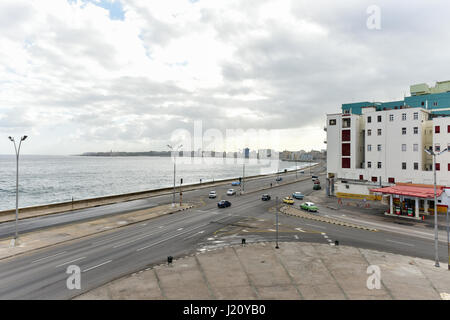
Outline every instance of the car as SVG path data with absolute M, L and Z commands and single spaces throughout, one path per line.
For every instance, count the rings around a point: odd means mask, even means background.
M 306 172 L 303 170 L 299 172 L 302 174 L 304 174 Z
M 223 200 L 219 201 L 217 205 L 218 205 L 219 208 L 224 208 L 229 207 L 231 206 L 231 202 L 226 200 Z
M 234 189 L 230 189 L 227 191 L 227 195 L 231 196 L 236 194 L 236 191 Z
M 317 212 L 318 210 L 317 206 L 313 203 L 311 202 L 305 202 L 300 205 L 300 208 L 304 210 L 313 212 Z
M 216 198 L 217 194 L 216 195 L 216 191 L 210 191 L 209 196 L 210 199 L 215 198 Z
M 233 186 L 239 186 L 241 184 L 240 181 L 234 181 L 230 184 Z
M 316 175 L 312 175 L 312 181 L 318 180 L 318 176 Z
M 314 184 L 320 184 L 320 180 L 316 179 L 315 181 L 314 179 Z
M 283 199 L 283 203 L 290 204 L 294 204 L 294 200 L 290 197 L 286 197 L 284 198 Z
M 301 200 L 305 197 L 304 196 L 301 192 L 294 192 L 292 195 L 293 198 Z
M 280 176 L 276 178 L 276 181 L 282 181 L 282 176 L 281 178 Z
M 263 200 L 261 201 L 267 201 L 271 200 L 271 196 L 268 194 L 263 194 L 261 199 Z
M 321 185 L 319 184 L 315 184 L 314 183 L 313 190 L 321 190 Z

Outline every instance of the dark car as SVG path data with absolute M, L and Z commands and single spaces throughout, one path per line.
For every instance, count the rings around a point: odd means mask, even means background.
M 271 196 L 268 194 L 263 194 L 261 199 L 263 200 L 261 201 L 267 201 L 271 200 Z
M 229 207 L 231 206 L 231 202 L 230 202 L 226 200 L 222 200 L 220 201 L 219 201 L 217 205 L 218 205 L 219 208 L 224 208 Z
M 276 181 L 282 181 L 282 177 L 278 177 L 277 176 Z

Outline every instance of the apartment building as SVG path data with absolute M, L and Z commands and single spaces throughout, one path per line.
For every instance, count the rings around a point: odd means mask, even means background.
M 413 205 L 416 217 L 421 208 L 427 214 L 434 204 L 431 200 L 420 197 L 420 192 L 427 194 L 433 182 L 433 158 L 425 152 L 425 148 L 438 152 L 450 146 L 450 82 L 439 82 L 433 89 L 423 84 L 411 86 L 411 97 L 407 97 L 402 101 L 398 101 L 382 103 L 364 102 L 342 105 L 342 113 L 327 114 L 327 165 L 328 181 L 327 192 L 341 197 L 351 197 L 371 199 L 389 197 L 391 199 L 384 199 L 392 204 L 397 199 L 407 203 L 406 207 Z M 436 157 L 437 183 L 439 187 L 438 211 L 445 213 L 450 202 L 450 152 L 445 152 Z M 382 189 L 396 186 L 395 192 L 388 195 L 384 191 L 391 191 L 395 189 Z M 409 190 L 404 195 L 402 189 Z M 415 194 L 410 187 L 415 187 Z M 390 208 L 390 214 L 395 209 Z

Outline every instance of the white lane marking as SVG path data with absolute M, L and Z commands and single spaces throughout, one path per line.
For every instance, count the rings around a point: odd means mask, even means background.
M 183 230 L 183 228 L 178 228 L 177 231 L 179 231 Z
M 64 251 L 53 255 L 38 259 L 31 262 L 32 263 L 38 262 L 43 260 L 58 256 L 62 254 L 66 253 L 66 251 Z
M 118 248 L 130 243 L 132 243 L 139 240 L 143 239 L 150 236 L 154 235 L 154 233 L 150 233 L 152 234 L 149 234 L 136 238 L 132 240 L 120 243 L 112 247 L 114 248 Z
M 81 257 L 67 262 L 65 262 L 56 266 L 56 268 L 57 268 L 64 265 L 78 261 L 87 258 L 85 257 Z
M 204 233 L 204 230 L 196 233 L 194 233 L 194 234 L 187 237 L 182 240 L 185 240 L 191 238 L 200 234 Z M 212 239 L 214 238 L 210 238 L 208 239 Z
M 327 229 L 326 227 L 310 224 L 309 224 L 306 223 L 304 224 L 310 226 L 323 229 Z
M 179 236 L 183 234 L 185 234 L 200 228 L 207 226 L 209 224 L 205 224 L 200 226 L 199 226 L 195 228 L 182 232 L 178 234 L 176 234 L 168 238 L 163 239 L 159 241 L 144 247 L 139 248 L 135 251 L 139 252 L 140 251 L 156 245 L 158 244 L 166 241 Z
M 408 246 L 413 246 L 411 247 L 415 246 L 412 244 L 401 242 L 388 239 L 386 239 L 386 241 L 394 243 Z
M 328 236 L 326 235 L 324 235 L 324 238 L 328 239 Z
M 82 272 L 86 272 L 94 269 L 109 263 L 113 261 L 111 260 L 109 260 L 100 264 L 89 268 L 82 271 Z
M 141 226 L 146 226 L 147 224 L 148 223 L 145 223 L 141 224 Z
M 294 235 L 295 240 L 296 239 L 298 239 L 300 238 L 296 235 Z
M 328 239 L 327 240 L 328 242 L 332 242 L 332 240 Z

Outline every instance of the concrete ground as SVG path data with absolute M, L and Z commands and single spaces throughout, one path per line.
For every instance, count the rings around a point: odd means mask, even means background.
M 234 300 L 245 299 L 333 299 L 425 299 L 436 300 L 449 298 L 450 288 L 450 271 L 443 267 L 435 268 L 433 261 L 371 250 L 325 244 L 297 242 L 282 242 L 277 250 L 273 242 L 264 242 L 245 245 L 228 246 L 175 260 L 171 266 L 165 264 L 152 267 L 114 281 L 76 297 L 78 299 L 226 299 Z M 380 288 L 371 290 L 367 288 L 368 277 L 367 268 L 371 265 L 379 266 L 381 279 Z
M 19 235 L 18 243 L 12 244 L 13 240 L 9 239 L 0 240 L 0 259 L 4 259 L 10 257 L 61 243 L 104 232 L 111 231 L 120 227 L 159 217 L 163 215 L 170 214 L 182 210 L 186 210 L 192 206 L 189 204 L 183 204 L 181 207 L 177 204 L 174 208 L 170 204 L 132 212 L 130 213 L 111 216 L 105 218 L 51 228 Z

